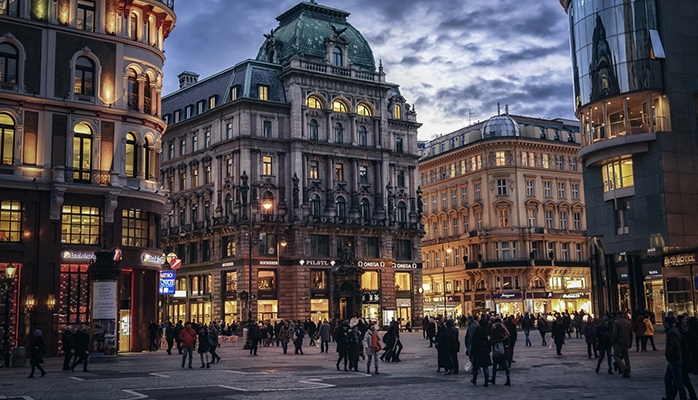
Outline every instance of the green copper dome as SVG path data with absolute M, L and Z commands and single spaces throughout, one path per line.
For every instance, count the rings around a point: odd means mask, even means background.
M 255 60 L 285 64 L 295 55 L 319 62 L 328 58 L 328 50 L 327 40 L 334 40 L 348 42 L 348 58 L 354 66 L 364 70 L 375 71 L 375 63 L 372 50 L 362 34 L 347 22 L 348 12 L 320 5 L 313 0 L 296 5 L 276 18 L 279 22 L 279 26 L 270 33 L 263 35 L 267 38 L 260 49 Z

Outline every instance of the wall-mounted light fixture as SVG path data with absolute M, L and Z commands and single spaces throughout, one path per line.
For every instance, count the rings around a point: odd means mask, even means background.
M 52 311 L 53 310 L 54 310 L 56 303 L 56 299 L 54 294 L 50 294 L 48 295 L 47 304 L 47 309 Z
M 33 310 L 36 304 L 36 301 L 34 295 L 30 294 L 28 294 L 25 303 L 26 308 L 30 311 Z

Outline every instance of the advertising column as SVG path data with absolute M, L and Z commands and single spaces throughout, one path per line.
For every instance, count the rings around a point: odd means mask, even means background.
M 114 251 L 104 248 L 95 252 L 96 260 L 92 262 L 89 269 L 90 279 L 92 283 L 91 299 L 92 319 L 91 329 L 92 343 L 90 351 L 93 357 L 108 357 L 116 355 L 116 323 L 118 311 L 117 290 L 120 271 L 118 264 L 121 252 L 118 248 Z

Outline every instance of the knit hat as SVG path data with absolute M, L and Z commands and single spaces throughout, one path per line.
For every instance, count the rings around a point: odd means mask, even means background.
M 34 337 L 38 337 L 42 335 L 42 331 L 38 329 L 36 329 L 34 333 Z

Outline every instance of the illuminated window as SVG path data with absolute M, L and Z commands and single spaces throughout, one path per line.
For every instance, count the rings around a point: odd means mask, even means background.
M 313 96 L 309 96 L 307 99 L 306 104 L 307 107 L 315 109 L 321 109 L 322 107 L 322 103 L 317 97 Z
M 128 85 L 127 89 L 128 93 L 128 105 L 129 109 L 135 110 L 139 110 L 139 84 L 137 78 L 137 72 L 133 69 L 129 67 L 128 74 Z
M 2 43 L 0 46 L 0 82 L 15 84 L 17 83 L 18 75 L 18 51 L 16 47 L 9 43 Z
M 550 158 L 549 154 L 542 154 L 542 168 L 549 169 L 550 167 Z
M 95 28 L 95 2 L 87 0 L 78 0 L 77 11 L 77 29 L 94 32 Z
M 372 116 L 372 112 L 370 108 L 366 105 L 362 103 L 361 103 L 357 105 L 357 114 L 365 116 Z
M 182 169 L 179 176 L 180 190 L 185 190 L 186 188 L 186 172 L 183 170 Z
M 263 156 L 262 163 L 262 174 L 268 176 L 269 176 L 273 175 L 273 171 L 272 158 L 271 156 Z
M 209 109 L 212 109 L 216 107 L 217 100 L 217 96 L 210 96 L 209 99 L 209 103 L 208 105 Z
M 259 98 L 261 100 L 269 100 L 269 92 L 268 94 L 269 87 L 264 85 L 260 85 L 258 86 Z
M 311 270 L 311 290 L 326 290 L 328 287 L 328 271 L 324 270 Z
M 16 0 L 3 0 L 5 1 L 0 1 L 0 14 L 10 15 L 13 16 L 17 16 L 18 14 L 18 10 L 20 1 Z
M 194 165 L 192 168 L 192 187 L 198 187 L 199 185 L 199 181 L 198 177 L 199 177 L 198 165 Z
M 505 152 L 503 151 L 497 151 L 496 154 L 496 166 L 505 166 L 506 164 Z
M 393 108 L 393 118 L 396 119 L 401 119 L 401 107 L 399 104 L 395 104 Z
M 237 274 L 236 270 L 232 272 L 226 272 L 226 291 L 228 292 L 232 292 L 237 291 L 238 283 Z
M 24 206 L 22 203 L 15 201 L 0 201 L 0 242 L 21 242 L 22 225 L 24 218 Z
M 361 276 L 361 288 L 364 290 L 379 290 L 379 273 L 376 271 L 365 271 Z
M 74 83 L 74 93 L 79 95 L 94 96 L 94 88 L 95 66 L 93 61 L 88 58 L 83 56 L 84 57 L 78 57 L 76 61 Z
M 499 222 L 499 226 L 500 228 L 504 228 L 509 226 L 509 215 L 508 211 L 510 211 L 506 208 L 501 208 L 498 210 Z
M 208 164 L 204 166 L 204 184 L 209 184 L 211 181 L 211 166 L 212 165 Z
M 122 246 L 144 247 L 148 247 L 149 235 L 149 226 L 148 213 L 138 209 L 124 209 L 122 212 Z
M 90 301 L 89 290 L 90 285 L 88 272 L 89 264 L 78 265 L 60 264 L 60 291 L 57 308 L 60 318 L 68 324 L 87 324 Z
M 101 227 L 102 219 L 100 207 L 76 206 L 65 205 L 62 207 L 61 226 L 61 242 L 65 244 L 79 244 L 98 245 L 100 242 Z
M 276 271 L 258 271 L 258 290 L 263 291 L 276 291 Z
M 318 161 L 310 161 L 309 164 L 309 176 L 308 174 L 309 179 L 319 179 L 319 165 Z
M 91 182 L 92 156 L 92 129 L 85 123 L 80 123 L 75 126 L 74 131 L 75 133 L 73 141 L 73 159 L 72 164 L 73 170 L 73 180 L 78 181 Z
M 14 149 L 15 127 L 14 119 L 9 115 L 5 113 L 0 113 L 0 151 L 1 163 L 4 165 L 14 165 Z
M 333 108 L 333 111 L 338 112 L 345 113 L 347 112 L 347 108 L 346 104 L 342 101 L 338 100 L 334 100 L 332 104 Z
M 368 182 L 368 167 L 364 165 L 360 165 L 362 166 L 359 166 L 359 182 L 363 184 L 367 184 Z
M 125 154 L 125 172 L 127 176 L 132 177 L 136 177 L 138 172 L 137 169 L 138 151 L 137 153 L 138 143 L 135 134 L 132 133 L 128 133 L 127 136 Z
M 395 272 L 395 285 L 396 291 L 410 291 L 412 287 L 411 281 L 411 273 L 407 272 Z
M 606 192 L 618 189 L 630 187 L 634 186 L 633 167 L 632 159 L 628 158 L 606 164 L 602 167 L 602 171 L 604 184 L 604 191 Z
M 335 181 L 344 181 L 344 173 L 343 164 L 341 163 L 336 163 L 335 166 Z

